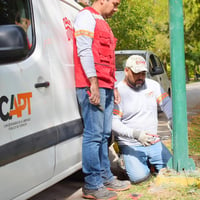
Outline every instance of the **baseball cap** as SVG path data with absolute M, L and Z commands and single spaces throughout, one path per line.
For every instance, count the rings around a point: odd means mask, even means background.
M 133 55 L 131 56 L 127 59 L 125 67 L 129 67 L 134 73 L 138 73 L 144 71 L 148 72 L 146 71 L 149 71 L 147 69 L 147 65 L 145 59 L 141 56 L 137 55 Z

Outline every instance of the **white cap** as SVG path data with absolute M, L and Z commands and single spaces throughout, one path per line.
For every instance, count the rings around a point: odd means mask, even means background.
M 148 71 L 147 66 L 145 59 L 141 56 L 137 55 L 133 55 L 131 56 L 127 59 L 125 67 L 129 67 L 134 73 L 139 73 L 143 71 L 147 71 L 146 72 Z

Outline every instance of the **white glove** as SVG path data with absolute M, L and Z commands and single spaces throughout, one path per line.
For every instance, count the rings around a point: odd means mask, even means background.
M 148 146 L 152 144 L 152 140 L 154 140 L 154 137 L 151 135 L 147 135 L 149 134 L 144 131 L 133 131 L 133 137 L 139 141 L 143 146 Z

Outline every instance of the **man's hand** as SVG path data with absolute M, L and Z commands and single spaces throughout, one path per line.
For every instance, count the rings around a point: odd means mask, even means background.
M 154 138 L 152 135 L 150 135 L 144 131 L 134 131 L 133 134 L 134 138 L 138 140 L 143 146 L 148 146 L 154 143 L 151 142 L 155 139 Z
M 99 90 L 98 81 L 97 77 L 92 77 L 90 78 L 89 79 L 91 84 L 90 88 L 91 96 L 89 98 L 91 104 L 98 105 L 100 104 L 100 95 Z
M 115 88 L 114 91 L 114 102 L 115 104 L 119 104 L 121 100 L 120 95 L 117 88 Z
M 151 145 L 152 144 L 151 141 L 153 140 L 153 136 L 146 134 L 148 133 L 142 132 L 141 132 L 138 138 L 138 140 L 142 145 L 147 146 Z

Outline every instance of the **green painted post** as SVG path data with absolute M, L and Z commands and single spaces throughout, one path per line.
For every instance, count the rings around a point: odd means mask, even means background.
M 188 141 L 187 118 L 187 112 L 186 91 L 185 68 L 184 45 L 184 37 L 183 14 L 183 7 L 182 0 L 169 0 L 170 32 L 170 41 L 171 63 L 172 90 L 173 112 L 173 130 L 172 139 L 173 157 L 169 162 L 167 167 L 172 168 L 178 171 L 185 170 L 191 170 L 195 169 L 195 165 L 193 160 L 189 158 L 188 151 Z

